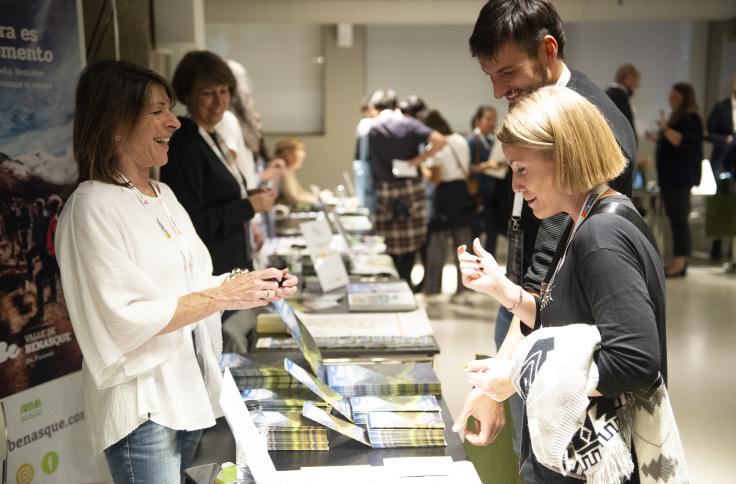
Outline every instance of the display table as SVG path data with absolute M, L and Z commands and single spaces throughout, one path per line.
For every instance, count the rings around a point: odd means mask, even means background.
M 399 448 L 393 449 L 372 449 L 330 430 L 330 451 L 270 451 L 269 453 L 277 470 L 294 470 L 304 467 L 350 465 L 381 465 L 384 458 L 400 457 L 441 456 L 449 456 L 455 461 L 468 460 L 463 444 L 458 435 L 450 430 L 453 424 L 452 418 L 444 400 L 440 398 L 443 419 L 446 427 L 444 432 L 448 447 Z M 205 431 L 192 466 L 202 465 L 215 462 L 235 462 L 235 443 L 229 427 L 224 418 L 219 418 L 215 426 Z

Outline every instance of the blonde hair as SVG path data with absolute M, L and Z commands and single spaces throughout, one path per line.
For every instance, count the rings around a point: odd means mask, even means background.
M 625 169 L 627 162 L 606 120 L 594 105 L 577 93 L 565 87 L 549 86 L 539 89 L 526 97 L 507 114 L 497 137 L 502 143 L 532 149 L 551 150 L 555 164 L 556 188 L 561 192 L 567 194 L 585 193 L 600 184 L 614 179 Z
M 276 144 L 274 153 L 275 157 L 285 159 L 286 161 L 286 156 L 290 153 L 300 149 L 304 149 L 305 145 L 303 141 L 299 138 L 295 137 L 287 137 L 279 140 Z

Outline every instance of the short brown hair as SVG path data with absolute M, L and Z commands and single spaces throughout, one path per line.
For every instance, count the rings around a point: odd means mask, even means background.
M 194 86 L 198 81 L 214 85 L 227 85 L 230 95 L 234 96 L 237 86 L 237 82 L 230 68 L 224 60 L 215 53 L 208 51 L 189 51 L 181 60 L 177 66 L 173 75 L 172 84 L 178 98 L 182 103 L 189 105 L 190 99 Z
M 79 172 L 79 182 L 93 180 L 117 184 L 122 184 L 117 175 L 115 153 L 115 137 L 128 135 L 144 110 L 149 99 L 151 85 L 159 85 L 164 88 L 173 106 L 174 92 L 166 79 L 153 71 L 125 61 L 100 61 L 90 65 L 83 70 L 77 85 L 73 135 L 73 149 Z
M 628 63 L 624 64 L 617 69 L 615 76 L 614 81 L 620 84 L 622 84 L 626 78 L 630 75 L 635 75 L 637 76 L 641 74 L 639 72 L 633 64 Z
M 506 115 L 502 128 L 497 133 L 498 140 L 505 144 L 534 149 L 551 150 L 555 164 L 556 186 L 561 193 L 570 194 L 585 193 L 600 184 L 616 178 L 626 167 L 627 162 L 606 120 L 595 106 L 579 94 L 565 87 L 546 86 L 527 96 Z
M 287 137 L 279 140 L 275 147 L 275 157 L 280 158 L 285 158 L 285 156 L 291 152 L 301 149 L 304 149 L 305 145 L 302 139 L 295 137 Z

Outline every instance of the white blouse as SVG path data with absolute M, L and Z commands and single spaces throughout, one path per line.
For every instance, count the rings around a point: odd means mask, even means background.
M 465 179 L 469 169 L 470 159 L 469 147 L 467 141 L 462 135 L 456 133 L 446 137 L 448 143 L 432 157 L 428 159 L 425 163 L 427 167 L 433 167 L 438 166 L 440 169 L 441 181 L 446 182 Z
M 55 239 L 64 295 L 76 338 L 83 353 L 83 386 L 85 397 L 85 414 L 93 450 L 97 454 L 127 435 L 148 419 L 175 430 L 195 430 L 210 427 L 221 414 L 218 399 L 222 378 L 218 363 L 222 345 L 220 312 L 165 335 L 157 335 L 173 318 L 179 298 L 192 292 L 221 285 L 225 276 L 213 277 L 210 254 L 197 235 L 188 215 L 167 185 L 158 182 L 163 204 L 155 197 L 144 196 L 131 189 L 101 182 L 88 181 L 82 183 L 68 200 L 60 216 Z M 191 334 L 195 330 L 197 346 L 203 360 L 204 372 L 199 369 Z M 185 256 L 190 252 L 192 271 L 188 271 Z M 181 238 L 174 235 L 173 223 L 181 230 Z

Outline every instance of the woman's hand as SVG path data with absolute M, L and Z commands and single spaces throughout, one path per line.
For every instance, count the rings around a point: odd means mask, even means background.
M 225 281 L 217 290 L 217 296 L 222 302 L 225 308 L 229 310 L 247 309 L 261 306 L 295 293 L 298 282 L 296 277 L 283 270 L 269 268 L 261 270 L 240 274 L 233 278 Z M 279 281 L 283 281 L 280 288 Z
M 516 392 L 511 380 L 512 374 L 512 362 L 504 358 L 488 358 L 488 359 L 472 361 L 467 364 L 466 370 L 469 383 L 474 386 L 495 401 L 502 402 L 511 396 Z
M 492 255 L 483 249 L 478 238 L 473 241 L 473 248 L 475 255 L 468 252 L 465 245 L 460 246 L 457 250 L 463 284 L 467 287 L 481 293 L 485 293 L 497 299 L 501 282 L 506 278 L 504 273 L 500 269 L 496 261 Z
M 284 169 L 286 168 L 286 164 L 284 160 L 280 158 L 275 158 L 269 162 L 267 168 L 262 171 L 260 175 L 261 182 L 275 181 L 273 180 L 280 180 L 283 174 Z
M 262 190 L 249 196 L 248 199 L 253 207 L 254 212 L 266 212 L 270 211 L 273 206 L 276 196 L 274 190 L 268 189 L 262 189 Z

